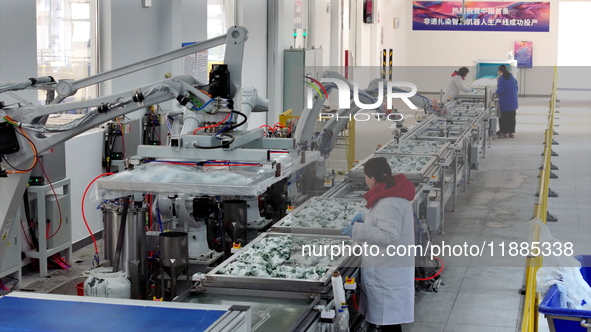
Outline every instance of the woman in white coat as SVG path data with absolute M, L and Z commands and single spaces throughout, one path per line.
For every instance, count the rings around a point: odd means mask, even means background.
M 445 99 L 449 98 L 453 98 L 453 97 L 461 92 L 470 92 L 471 88 L 467 86 L 464 82 L 466 77 L 470 70 L 466 67 L 462 67 L 452 73 L 451 78 L 446 89 L 444 96 Z
M 360 244 L 367 243 L 368 247 L 374 245 L 380 248 L 379 253 L 374 256 L 368 253 L 362 257 L 360 283 L 361 292 L 360 303 L 360 311 L 369 323 L 382 326 L 382 332 L 389 331 L 402 331 L 400 324 L 414 322 L 414 299 L 415 293 L 414 280 L 415 254 L 408 252 L 409 245 L 414 245 L 414 222 L 411 204 L 415 194 L 415 186 L 402 174 L 392 176 L 391 169 L 384 157 L 370 159 L 364 166 L 365 177 L 369 190 L 364 196 L 367 201 L 368 211 L 356 216 L 350 225 L 342 229 L 342 233 L 350 236 Z M 388 255 L 388 246 L 402 246 L 399 251 L 400 255 Z M 406 248 L 406 254 L 402 254 L 402 247 Z

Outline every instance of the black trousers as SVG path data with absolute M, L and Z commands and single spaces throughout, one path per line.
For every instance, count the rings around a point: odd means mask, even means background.
M 381 332 L 402 332 L 401 325 L 399 324 L 395 325 L 389 325 L 381 326 Z
M 515 133 L 516 119 L 516 110 L 512 110 L 514 111 L 509 111 L 499 112 L 501 113 L 501 117 L 499 120 L 500 132 L 503 134 L 510 134 Z

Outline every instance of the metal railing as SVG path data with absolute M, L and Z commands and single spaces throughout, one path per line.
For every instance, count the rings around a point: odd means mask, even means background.
M 535 206 L 535 213 L 534 217 L 539 219 L 546 223 L 548 212 L 547 207 L 549 188 L 549 183 L 552 165 L 551 163 L 554 126 L 554 120 L 557 86 L 557 69 L 555 66 L 554 71 L 552 93 L 549 107 L 548 122 L 548 127 L 545 131 L 545 135 L 543 159 L 543 165 L 540 171 L 539 192 L 539 197 Z M 526 288 L 522 326 L 522 332 L 538 332 L 538 306 L 541 300 L 541 295 L 536 290 L 536 277 L 538 269 L 542 266 L 542 255 L 536 256 L 528 256 L 526 263 Z M 534 230 L 533 239 L 534 242 L 539 242 L 539 235 L 540 229 L 537 223 Z

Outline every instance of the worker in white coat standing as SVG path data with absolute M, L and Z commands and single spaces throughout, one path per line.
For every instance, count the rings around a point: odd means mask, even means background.
M 461 92 L 470 92 L 472 89 L 465 84 L 465 79 L 470 70 L 466 67 L 462 67 L 452 73 L 451 78 L 449 82 L 444 95 L 444 99 L 452 98 Z
M 379 157 L 368 160 L 364 166 L 365 180 L 369 190 L 364 196 L 367 201 L 368 211 L 356 216 L 350 225 L 342 229 L 342 233 L 351 237 L 360 244 L 367 243 L 367 246 L 377 245 L 380 249 L 377 255 L 366 253 L 362 256 L 360 283 L 361 293 L 359 311 L 364 314 L 368 322 L 382 327 L 381 331 L 402 331 L 400 324 L 414 322 L 414 298 L 415 294 L 414 281 L 415 253 L 409 253 L 408 247 L 414 244 L 414 233 L 413 214 L 411 203 L 415 194 L 415 188 L 412 182 L 408 180 L 404 174 L 392 176 L 391 169 L 385 158 Z M 406 248 L 407 255 L 389 255 L 387 248 L 392 245 Z

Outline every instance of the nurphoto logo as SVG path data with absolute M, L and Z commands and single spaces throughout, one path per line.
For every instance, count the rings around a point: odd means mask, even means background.
M 384 102 L 384 82 L 379 80 L 377 90 L 378 94 L 377 98 L 371 96 L 364 91 L 360 90 L 357 82 L 350 83 L 337 78 L 321 78 L 319 81 L 310 77 L 306 77 L 317 85 L 305 81 L 309 86 L 307 93 L 307 106 L 310 110 L 313 107 L 315 91 L 322 100 L 328 99 L 328 95 L 327 91 L 337 88 L 338 92 L 338 109 L 348 109 L 355 107 L 361 110 L 375 110 L 382 106 Z M 388 81 L 386 85 L 386 101 L 387 109 L 392 109 L 392 103 L 393 99 L 400 99 L 411 109 L 416 110 L 417 108 L 408 98 L 413 96 L 417 93 L 417 88 L 415 84 L 408 82 L 392 82 Z M 356 121 L 369 121 L 372 115 L 377 115 L 378 121 L 384 118 L 390 121 L 403 121 L 403 116 L 398 113 L 375 113 L 371 114 L 365 113 L 357 113 L 353 115 L 340 116 L 340 118 L 351 120 L 352 116 Z M 339 121 L 339 114 L 325 113 L 320 113 L 318 117 L 335 117 Z M 404 91 L 397 88 L 402 86 L 411 88 L 411 91 Z M 351 91 L 353 94 L 353 104 L 350 99 Z

